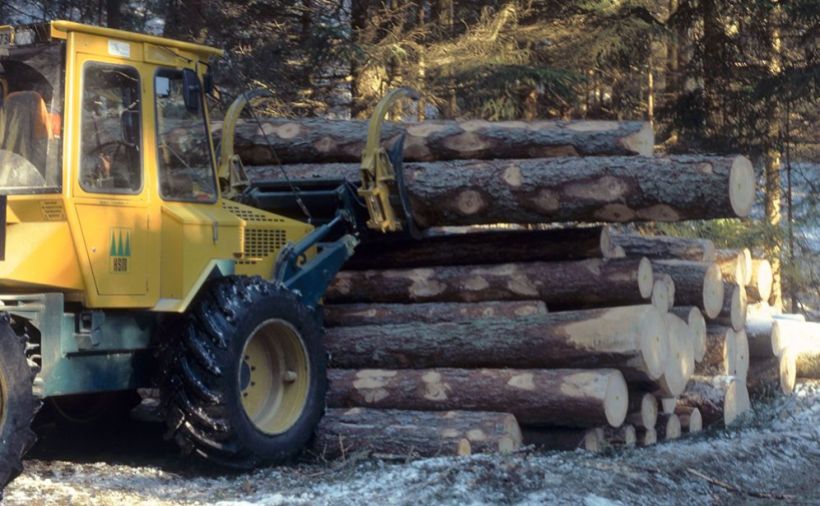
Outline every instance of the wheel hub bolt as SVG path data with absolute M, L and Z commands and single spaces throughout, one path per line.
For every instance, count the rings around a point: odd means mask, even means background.
M 291 370 L 288 370 L 283 374 L 282 379 L 284 383 L 291 383 L 295 382 L 298 376 L 296 372 Z

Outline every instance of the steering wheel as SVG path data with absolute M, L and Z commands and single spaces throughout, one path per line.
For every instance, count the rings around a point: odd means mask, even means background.
M 115 139 L 100 144 L 85 152 L 82 162 L 83 166 L 82 175 L 84 182 L 95 188 L 109 188 L 107 182 L 111 182 L 110 188 L 136 190 L 135 185 L 139 186 L 139 163 L 133 168 L 129 162 L 127 156 L 123 158 L 123 154 L 129 155 L 135 147 L 119 139 Z M 131 180 L 136 176 L 136 181 Z M 93 163 L 93 167 L 87 166 Z

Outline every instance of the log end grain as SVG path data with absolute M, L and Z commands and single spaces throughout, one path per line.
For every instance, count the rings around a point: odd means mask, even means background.
M 749 214 L 753 205 L 755 196 L 755 176 L 753 166 L 748 158 L 741 156 L 736 156 L 731 167 L 729 181 L 729 196 L 731 205 L 733 210 L 738 217 L 747 217 Z
M 661 387 L 662 393 L 665 397 L 676 397 L 682 393 L 690 376 L 694 373 L 694 361 L 693 338 L 687 324 L 674 314 L 670 313 L 665 316 L 669 334 L 669 352 L 665 366 L 663 378 L 659 383 Z
M 691 331 L 694 338 L 694 344 L 693 348 L 695 361 L 700 362 L 704 357 L 706 350 L 706 342 L 707 330 L 705 318 L 699 308 L 695 307 L 691 307 L 687 316 L 687 324 Z
M 658 413 L 658 403 L 657 399 L 653 394 L 647 393 L 642 396 L 640 413 L 643 427 L 648 428 L 654 428 L 657 421 Z
M 622 425 L 627 415 L 629 401 L 627 384 L 622 374 L 618 371 L 613 371 L 609 374 L 608 379 L 604 403 L 604 409 L 607 421 L 612 427 L 618 427 Z
M 694 408 L 687 414 L 679 414 L 678 417 L 681 424 L 681 428 L 690 434 L 696 433 L 702 431 L 703 423 L 701 414 L 699 408 Z
M 734 368 L 733 373 L 736 377 L 745 382 L 749 370 L 750 358 L 750 354 L 749 343 L 746 331 L 742 329 L 734 332 Z
M 751 282 L 753 275 L 753 260 L 751 252 L 748 248 L 742 248 L 740 252 L 742 256 L 742 272 L 743 276 L 739 283 L 743 286 L 748 286 Z
M 638 441 L 640 446 L 650 446 L 656 444 L 658 439 L 656 430 L 653 428 L 648 429 L 637 430 Z
M 772 293 L 773 275 L 771 265 L 768 260 L 752 260 L 752 275 L 749 287 L 749 293 L 753 302 L 768 301 Z
M 648 374 L 651 379 L 659 379 L 664 373 L 669 351 L 669 330 L 662 313 L 654 308 L 650 310 L 646 311 L 640 319 L 638 332 L 640 349 Z
M 786 349 L 779 358 L 779 365 L 778 369 L 780 389 L 783 394 L 788 395 L 792 394 L 794 391 L 797 375 L 797 353 L 790 349 Z
M 629 135 L 621 139 L 620 143 L 625 150 L 636 154 L 640 156 L 645 156 L 649 157 L 653 156 L 654 150 L 654 143 L 655 139 L 654 130 L 651 123 L 646 122 L 638 132 Z
M 638 276 L 638 283 L 640 295 L 645 299 L 649 299 L 651 297 L 654 283 L 653 269 L 650 260 L 644 256 L 639 263 Z
M 747 317 L 747 297 L 745 287 L 734 285 L 732 289 L 731 299 L 730 316 L 732 327 L 736 330 L 741 330 L 744 328 Z
M 674 282 L 669 274 L 663 274 L 656 277 L 653 287 L 651 297 L 652 305 L 662 312 L 668 312 L 674 305 L 674 295 L 675 291 Z
M 660 437 L 661 437 L 665 440 L 672 440 L 680 438 L 682 433 L 681 428 L 681 423 L 677 415 L 673 414 L 665 414 L 659 416 L 658 424 L 656 431 Z
M 718 317 L 723 307 L 724 299 L 724 287 L 720 267 L 716 264 L 711 264 L 704 275 L 703 288 L 703 308 L 708 318 L 713 319 Z

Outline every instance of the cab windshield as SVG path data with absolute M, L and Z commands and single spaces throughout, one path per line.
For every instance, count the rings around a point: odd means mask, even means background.
M 50 44 L 0 50 L 0 193 L 42 193 L 59 192 L 61 184 L 61 148 L 63 105 L 62 87 L 65 51 L 63 42 L 55 42 Z

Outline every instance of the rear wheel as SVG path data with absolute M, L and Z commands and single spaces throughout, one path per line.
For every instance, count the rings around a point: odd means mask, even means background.
M 321 326 L 316 315 L 302 304 L 294 294 L 277 288 L 260 278 L 229 277 L 213 281 L 191 309 L 179 335 L 164 335 L 170 359 L 164 361 L 168 370 L 162 385 L 162 395 L 170 434 L 184 450 L 229 467 L 245 469 L 258 465 L 280 463 L 296 455 L 308 442 L 323 413 L 326 388 L 326 356 L 321 344 Z
M 0 313 L 0 492 L 2 498 L 2 489 L 23 471 L 22 459 L 37 439 L 31 428 L 32 420 L 40 402 L 34 397 L 32 389 L 34 372 L 26 357 L 26 336 L 18 336 L 12 328 L 10 319 L 7 313 Z

